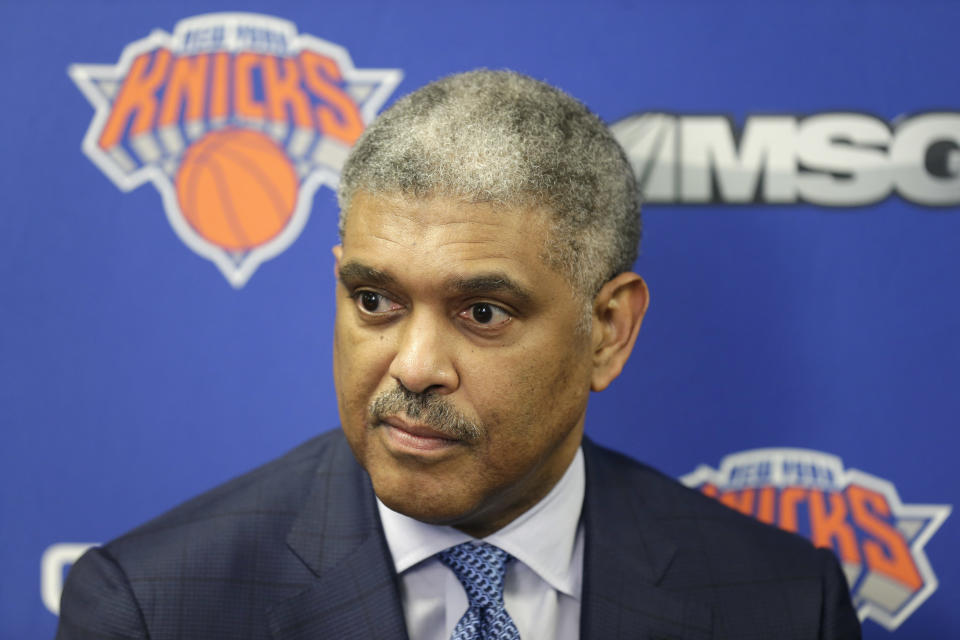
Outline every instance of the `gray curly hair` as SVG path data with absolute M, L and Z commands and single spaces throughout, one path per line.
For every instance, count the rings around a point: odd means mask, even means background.
M 403 97 L 381 115 L 360 137 L 343 167 L 338 192 L 341 237 L 352 197 L 360 190 L 373 195 L 399 195 L 421 199 L 444 196 L 470 203 L 490 203 L 507 207 L 544 208 L 551 213 L 551 231 L 542 258 L 566 277 L 576 291 L 590 300 L 607 280 L 633 267 L 640 237 L 639 197 L 634 175 L 624 153 L 602 121 L 577 100 L 554 87 L 515 72 L 479 70 L 445 77 Z

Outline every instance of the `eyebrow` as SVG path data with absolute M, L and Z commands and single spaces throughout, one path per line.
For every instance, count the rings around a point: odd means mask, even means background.
M 500 272 L 489 272 L 467 277 L 455 277 L 447 280 L 444 284 L 445 288 L 460 294 L 479 295 L 505 293 L 513 297 L 521 304 L 528 304 L 532 302 L 533 296 L 531 292 L 504 273 Z M 356 261 L 351 261 L 341 265 L 339 272 L 339 279 L 346 284 L 352 284 L 360 282 L 389 288 L 397 285 L 399 281 L 395 277 L 386 272 Z
M 500 271 L 472 276 L 467 278 L 455 278 L 448 281 L 448 287 L 462 294 L 489 294 L 506 293 L 517 299 L 521 303 L 530 303 L 533 295 L 525 288 Z
M 341 265 L 338 274 L 341 281 L 347 283 L 351 283 L 360 281 L 380 286 L 386 286 L 395 285 L 397 281 L 393 276 L 385 272 L 358 262 L 352 261 Z

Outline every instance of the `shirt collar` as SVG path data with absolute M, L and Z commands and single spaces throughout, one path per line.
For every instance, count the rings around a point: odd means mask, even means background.
M 488 536 L 485 541 L 504 550 L 529 567 L 556 590 L 574 597 L 580 594 L 581 567 L 574 565 L 574 552 L 585 489 L 585 472 L 582 449 L 578 449 L 575 457 L 562 477 L 546 496 L 526 512 L 502 529 Z M 377 498 L 377 504 L 386 539 L 398 574 L 450 547 L 474 539 L 452 527 L 427 524 L 389 509 Z

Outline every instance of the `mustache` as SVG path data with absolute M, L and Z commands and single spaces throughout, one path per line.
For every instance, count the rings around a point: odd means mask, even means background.
M 480 423 L 469 418 L 460 412 L 444 397 L 428 393 L 417 393 L 398 385 L 394 389 L 381 393 L 370 403 L 369 412 L 374 422 L 380 422 L 389 415 L 404 414 L 414 419 L 448 437 L 467 442 L 478 442 L 485 432 L 485 427 Z

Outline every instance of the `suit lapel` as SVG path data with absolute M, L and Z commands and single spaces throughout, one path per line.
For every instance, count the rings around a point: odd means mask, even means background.
M 307 588 L 267 611 L 271 632 L 277 640 L 320 638 L 393 640 L 407 638 L 396 573 L 381 527 L 369 479 L 341 437 L 331 447 L 327 464 L 320 464 L 309 496 L 288 535 L 287 542 L 292 562 L 307 569 L 315 578 Z M 678 548 L 657 522 L 662 515 L 648 505 L 641 486 L 629 479 L 637 470 L 619 456 L 583 440 L 587 478 L 583 515 L 586 538 L 581 624 L 582 640 L 710 640 L 712 623 L 710 608 L 662 588 Z
M 339 439 L 330 452 L 329 464 L 320 464 L 311 493 L 286 539 L 290 550 L 317 578 L 307 589 L 271 608 L 268 615 L 273 636 L 279 640 L 291 640 L 311 638 L 366 639 L 406 639 L 406 630 L 392 558 L 382 532 L 368 476 L 356 462 L 344 439 Z
M 678 548 L 657 522 L 659 514 L 648 506 L 637 483 L 628 480 L 637 470 L 629 467 L 622 457 L 603 450 L 585 439 L 583 444 L 587 477 L 583 516 L 586 536 L 583 594 L 581 614 L 581 636 L 584 640 L 637 639 L 707 640 L 712 637 L 710 607 L 687 599 L 659 586 L 668 574 Z

